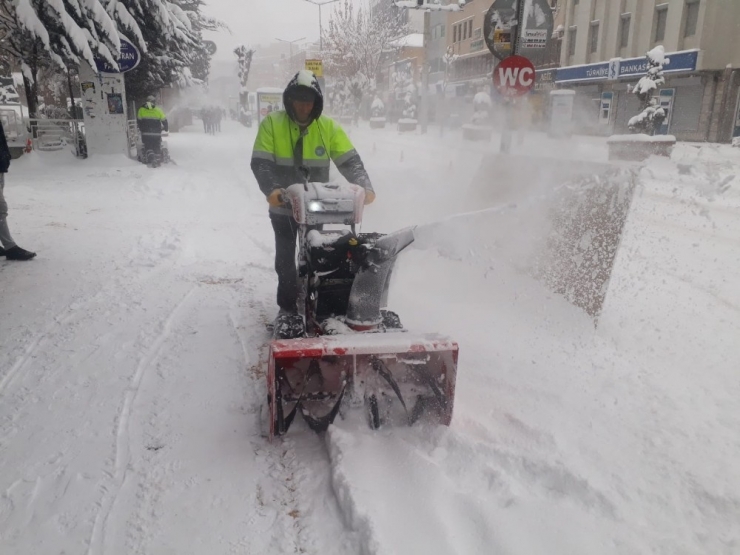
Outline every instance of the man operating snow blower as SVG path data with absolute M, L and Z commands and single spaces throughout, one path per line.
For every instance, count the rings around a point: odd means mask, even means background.
M 168 132 L 168 122 L 164 113 L 160 107 L 156 105 L 154 96 L 149 96 L 146 103 L 140 108 L 137 115 L 138 125 L 141 134 L 143 146 L 143 162 L 152 167 L 159 167 L 163 160 L 162 143 L 162 132 Z
M 269 204 L 276 242 L 276 269 L 279 281 L 277 298 L 280 310 L 274 325 L 267 363 L 267 400 L 261 412 L 265 436 L 272 438 L 286 434 L 298 413 L 314 432 L 325 432 L 338 416 L 344 417 L 353 409 L 364 407 L 371 428 L 397 423 L 413 424 L 423 418 L 449 425 L 452 415 L 458 348 L 456 342 L 436 334 L 417 334 L 404 329 L 399 316 L 387 308 L 392 269 L 398 254 L 415 240 L 412 227 L 389 233 L 357 233 L 357 226 L 361 224 L 364 207 L 376 197 L 362 162 L 343 130 L 332 120 L 322 116 L 323 98 L 318 82 L 310 71 L 300 71 L 284 91 L 285 111 L 271 112 L 261 124 L 253 151 L 252 169 Z M 329 170 L 332 159 L 349 184 L 329 181 Z
M 277 302 L 280 310 L 274 328 L 286 330 L 283 335 L 297 337 L 303 332 L 303 321 L 297 311 L 298 284 L 295 257 L 298 226 L 285 202 L 284 190 L 291 185 L 308 180 L 312 182 L 329 183 L 330 165 L 332 159 L 341 174 L 351 183 L 363 187 L 365 191 L 365 205 L 374 202 L 375 194 L 361 158 L 340 125 L 330 118 L 322 115 L 324 101 L 320 86 L 314 74 L 307 70 L 302 70 L 293 77 L 283 93 L 284 110 L 272 112 L 262 121 L 254 144 L 251 167 L 261 190 L 265 194 L 274 231 L 276 248 L 275 267 L 278 277 Z

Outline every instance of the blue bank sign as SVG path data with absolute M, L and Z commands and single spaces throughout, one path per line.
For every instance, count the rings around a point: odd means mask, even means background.
M 125 39 L 121 38 L 121 48 L 120 55 L 118 59 L 118 68 L 113 67 L 106 60 L 96 57 L 95 59 L 97 70 L 102 73 L 124 73 L 137 67 L 141 60 L 141 55 L 138 49 L 132 43 Z
M 647 62 L 644 56 L 639 58 L 616 59 L 606 62 L 577 66 L 558 68 L 555 81 L 559 83 L 580 82 L 606 80 L 615 80 L 643 75 L 647 70 Z M 663 67 L 666 73 L 689 72 L 696 70 L 699 50 L 689 50 L 666 55 L 671 62 Z

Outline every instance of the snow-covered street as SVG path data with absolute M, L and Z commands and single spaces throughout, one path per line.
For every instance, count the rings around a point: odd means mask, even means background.
M 351 128 L 350 133 L 374 183 L 379 199 L 367 209 L 363 230 L 388 232 L 418 224 L 419 242 L 399 257 L 389 303 L 410 330 L 446 333 L 461 344 L 453 426 L 370 430 L 351 421 L 339 421 L 321 438 L 299 421 L 284 440 L 268 443 L 260 434 L 260 405 L 265 399 L 267 324 L 276 314 L 273 236 L 266 204 L 249 167 L 255 131 L 225 121 L 223 134 L 207 137 L 196 124 L 168 137 L 170 151 L 177 164 L 153 170 L 120 156 L 77 160 L 67 152 L 29 154 L 12 163 L 5 192 L 10 208 L 9 222 L 19 243 L 40 253 L 31 263 L 0 262 L 0 554 L 90 554 L 543 554 L 736 554 L 740 552 L 740 152 L 727 146 L 678 144 L 671 160 L 653 158 L 638 171 L 637 189 L 599 324 L 503 257 L 507 240 L 479 222 L 499 218 L 489 190 L 499 182 L 472 183 L 485 157 L 498 151 L 498 143 L 463 143 L 458 132 L 400 135 L 393 129 Z M 532 133 L 520 151 L 537 166 L 539 158 L 607 162 L 604 141 L 581 138 L 557 142 Z M 526 228 L 526 197 L 510 209 Z M 447 238 L 443 249 L 430 239 L 441 234 Z

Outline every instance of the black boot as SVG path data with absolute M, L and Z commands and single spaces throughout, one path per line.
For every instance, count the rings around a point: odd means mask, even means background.
M 5 256 L 5 250 L 4 248 L 0 246 L 0 256 Z
M 29 260 L 35 257 L 36 253 L 28 251 L 16 245 L 15 246 L 4 251 L 4 255 L 7 260 L 11 260 L 22 261 Z
M 287 311 L 281 309 L 273 324 L 273 339 L 291 339 L 301 337 L 305 334 L 305 331 L 303 319 L 300 315 Z

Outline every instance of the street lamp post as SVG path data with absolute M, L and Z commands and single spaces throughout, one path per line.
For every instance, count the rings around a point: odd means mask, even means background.
M 326 0 L 322 1 L 312 0 L 304 0 L 314 5 L 318 6 L 319 10 L 320 35 L 320 51 L 323 52 L 323 39 L 322 8 L 324 5 L 334 3 L 340 0 Z
M 293 74 L 293 44 L 300 41 L 305 40 L 305 36 L 301 38 L 292 40 L 292 41 L 287 40 L 278 38 L 275 39 L 280 42 L 288 43 L 290 48 L 289 69 L 289 73 Z

